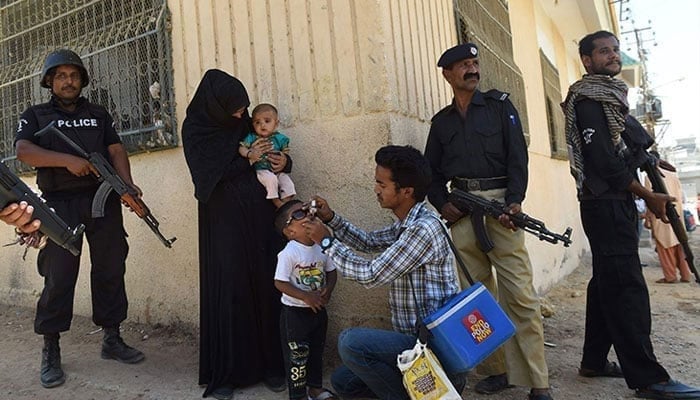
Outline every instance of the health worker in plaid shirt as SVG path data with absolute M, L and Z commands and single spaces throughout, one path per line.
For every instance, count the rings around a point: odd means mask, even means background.
M 338 350 L 343 363 L 332 375 L 331 382 L 338 394 L 344 398 L 358 397 L 388 399 L 408 399 L 396 361 L 397 355 L 416 344 L 416 315 L 424 317 L 441 306 L 447 298 L 458 291 L 457 277 L 453 265 L 453 257 L 439 218 L 424 202 L 431 179 L 431 171 L 427 159 L 417 150 L 409 146 L 387 146 L 378 150 L 375 156 L 376 166 L 374 190 L 381 207 L 390 209 L 399 220 L 377 231 L 365 232 L 331 210 L 325 199 L 315 197 L 318 205 L 317 217 L 304 221 L 308 236 L 322 248 L 344 278 L 355 281 L 367 288 L 390 285 L 390 303 L 393 331 L 360 327 L 343 330 L 338 339 Z M 465 386 L 463 376 L 451 378 L 459 392 Z M 356 251 L 372 255 L 368 256 L 359 255 Z M 327 227 L 333 230 L 332 236 Z

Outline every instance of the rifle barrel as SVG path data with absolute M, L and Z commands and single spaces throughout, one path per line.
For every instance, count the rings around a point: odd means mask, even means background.
M 488 200 L 480 196 L 459 189 L 453 188 L 448 198 L 450 202 L 461 211 L 465 213 L 474 213 L 476 209 L 484 214 L 497 219 L 501 215 L 505 213 L 506 205 L 496 200 Z M 572 231 L 568 226 L 564 234 L 559 234 L 549 231 L 543 222 L 521 212 L 520 214 L 510 215 L 514 225 L 537 237 L 541 240 L 556 244 L 561 241 L 565 247 L 569 247 L 572 242 L 570 238 Z

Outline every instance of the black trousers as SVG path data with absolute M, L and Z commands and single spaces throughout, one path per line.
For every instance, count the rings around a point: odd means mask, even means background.
M 625 200 L 588 200 L 580 202 L 580 210 L 584 230 L 591 246 L 593 271 L 587 292 L 585 338 L 581 365 L 585 368 L 600 370 L 604 367 L 610 348 L 614 347 L 628 386 L 633 389 L 640 388 L 669 379 L 668 373 L 656 360 L 650 339 L 651 321 L 649 294 L 642 272 L 638 251 L 637 211 L 632 196 Z
M 89 244 L 91 261 L 90 284 L 92 298 L 93 322 L 97 325 L 105 327 L 116 327 L 126 318 L 128 306 L 124 283 L 125 263 L 128 252 L 128 246 L 122 218 L 121 204 L 117 196 L 112 192 L 105 205 L 105 216 L 100 218 L 91 218 L 92 194 L 86 194 L 63 200 L 48 200 L 47 204 L 72 228 L 81 223 L 86 226 L 84 234 Z M 49 240 L 45 248 L 38 253 L 38 271 L 44 279 L 44 287 L 38 302 L 35 320 L 35 332 L 39 334 L 59 333 L 69 330 L 73 314 L 73 303 L 81 256 L 74 256 L 69 252 Z M 76 248 L 82 249 L 83 235 L 75 243 Z
M 307 399 L 307 387 L 322 388 L 322 359 L 328 322 L 327 313 L 324 308 L 316 314 L 311 308 L 299 307 L 294 307 L 283 305 L 280 316 L 280 325 L 283 350 L 289 395 L 289 399 Z

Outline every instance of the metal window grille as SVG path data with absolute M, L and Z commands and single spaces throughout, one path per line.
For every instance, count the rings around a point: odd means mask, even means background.
M 563 114 L 559 105 L 562 101 L 561 94 L 559 73 L 556 67 L 540 48 L 540 60 L 543 78 L 545 100 L 551 151 L 551 157 L 556 159 L 567 160 L 568 156 L 565 133 L 565 119 Z
M 19 115 L 30 105 L 49 101 L 49 90 L 40 87 L 39 80 L 45 57 L 50 51 L 60 48 L 68 48 L 80 55 L 90 76 L 90 83 L 82 92 L 90 101 L 105 106 L 115 121 L 117 129 L 128 152 L 135 153 L 173 147 L 177 145 L 172 66 L 171 25 L 166 0 L 0 0 L 0 155 L 5 159 L 14 155 L 14 137 Z M 27 171 L 28 167 L 16 162 L 12 166 L 19 171 Z
M 493 88 L 510 93 L 509 100 L 513 103 L 518 112 L 524 132 L 526 142 L 530 144 L 530 134 L 528 130 L 528 117 L 525 99 L 525 88 L 522 74 L 514 61 L 507 0 L 484 0 L 480 1 L 464 0 L 455 0 L 454 9 L 457 28 L 457 32 L 460 43 L 471 42 L 476 44 L 479 48 L 479 56 L 481 68 L 481 78 L 479 87 L 483 91 Z

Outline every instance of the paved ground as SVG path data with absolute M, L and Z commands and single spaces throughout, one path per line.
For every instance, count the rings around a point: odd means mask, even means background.
M 88 318 L 76 317 L 70 332 L 63 336 L 61 342 L 64 369 L 68 377 L 65 385 L 52 389 L 42 389 L 38 380 L 41 340 L 32 330 L 33 310 L 0 304 L 0 399 L 50 399 L 54 400 L 83 399 L 114 399 L 125 400 L 148 399 L 200 399 L 203 389 L 197 385 L 197 338 L 195 334 L 170 327 L 159 327 L 125 324 L 124 338 L 147 354 L 146 361 L 138 365 L 126 365 L 100 359 L 99 354 L 101 332 L 94 333 L 95 327 Z M 549 292 L 544 300 L 554 308 L 554 316 L 545 319 L 545 339 L 550 345 L 546 350 L 553 392 L 557 400 L 581 399 L 596 400 L 632 399 L 633 394 L 620 379 L 588 379 L 577 376 L 576 372 L 580 358 L 584 321 L 585 283 L 590 274 L 590 260 L 587 256 L 576 271 Z M 653 340 L 657 356 L 674 378 L 700 386 L 700 285 L 689 283 L 667 285 L 653 283 L 662 276 L 654 251 L 647 244 L 640 252 L 643 261 L 650 265 L 644 269 L 650 291 L 654 323 Z M 468 386 L 463 395 L 464 399 L 525 400 L 527 388 L 514 388 L 495 396 L 479 396 L 470 390 L 479 377 L 471 374 Z M 260 385 L 236 391 L 235 399 L 284 400 L 287 393 L 274 394 Z M 700 255 L 700 233 L 690 236 L 695 253 Z

